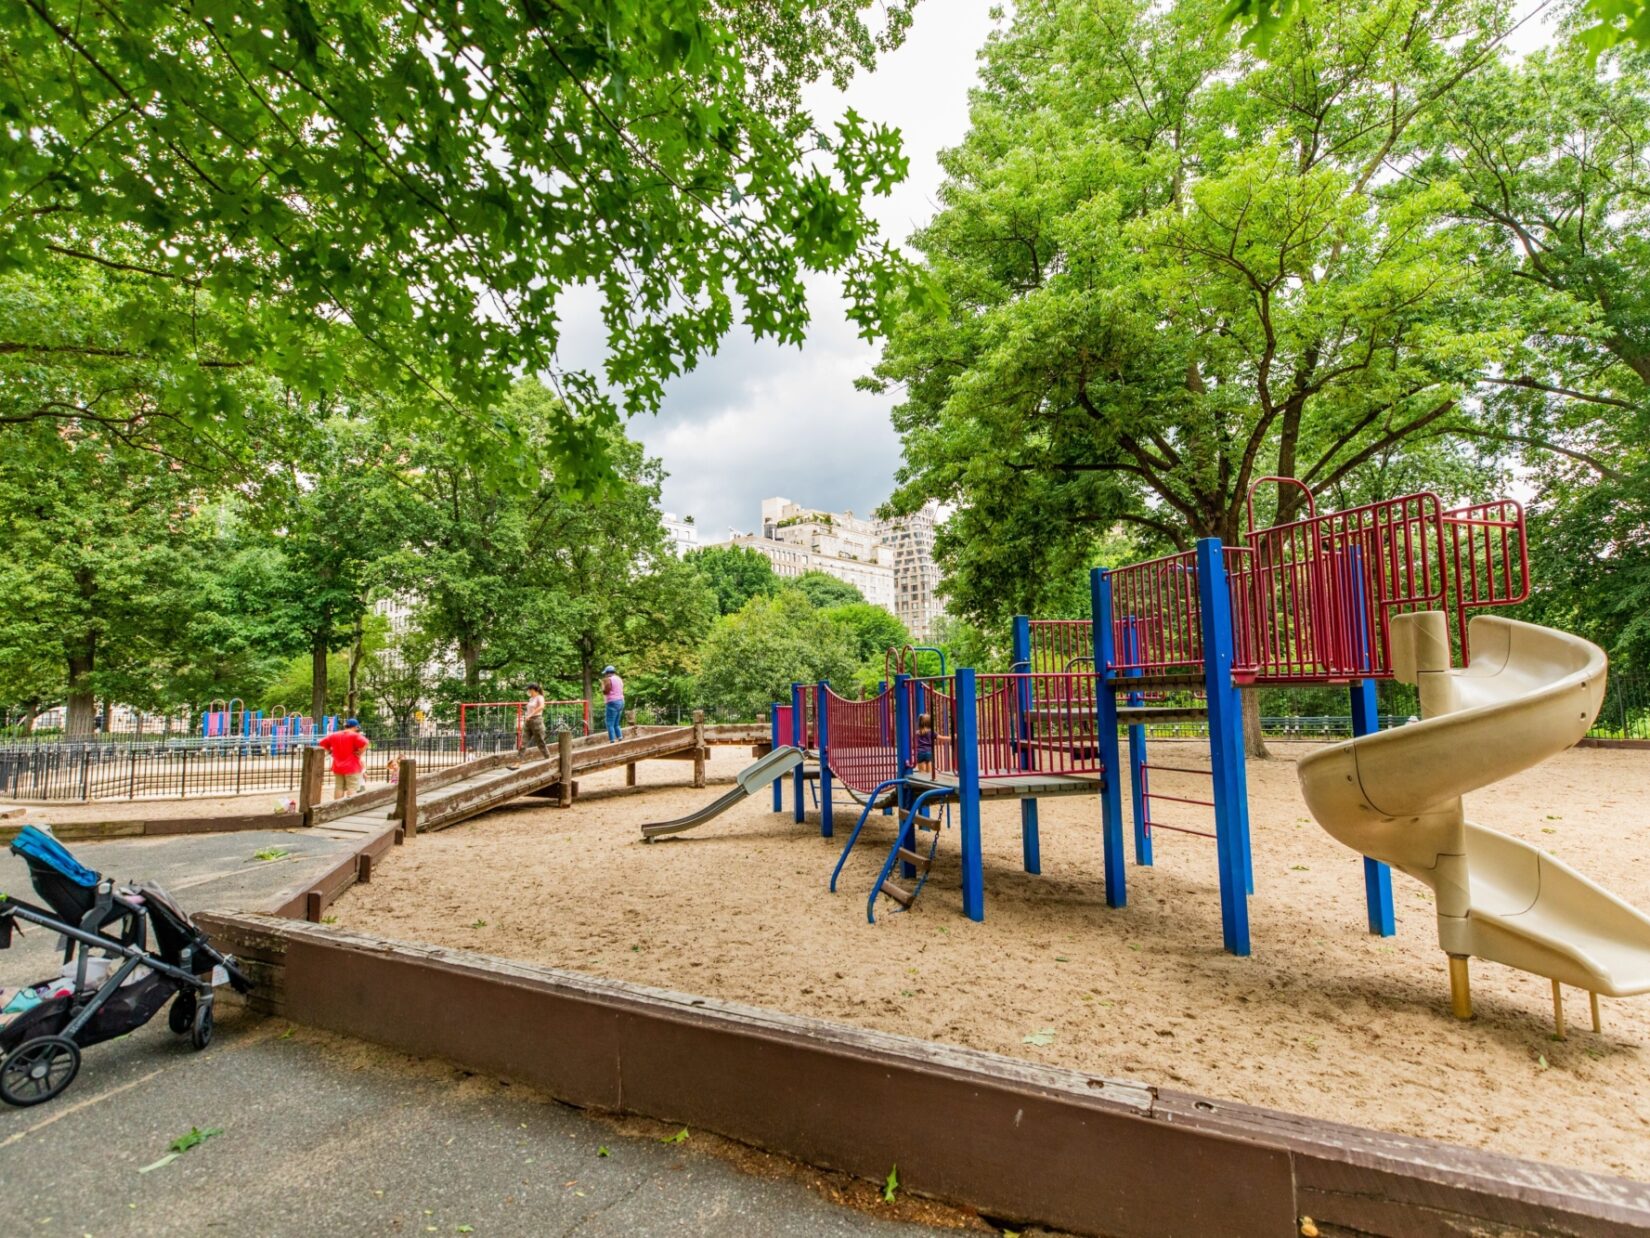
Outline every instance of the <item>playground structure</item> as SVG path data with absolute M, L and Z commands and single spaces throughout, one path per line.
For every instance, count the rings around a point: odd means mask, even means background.
M 337 730 L 341 723 L 339 716 L 307 717 L 300 711 L 288 712 L 283 706 L 276 706 L 267 714 L 262 710 L 248 710 L 240 698 L 214 700 L 200 713 L 200 738 L 251 741 L 268 741 L 270 755 L 277 755 L 293 746 L 310 743 Z
M 1459 812 L 1459 792 L 1499 780 L 1569 746 L 1590 727 L 1604 689 L 1604 655 L 1584 641 L 1479 613 L 1527 598 L 1528 564 L 1522 508 L 1510 499 L 1446 509 L 1435 494 L 1419 493 L 1320 515 L 1307 491 L 1301 520 L 1249 530 L 1240 546 L 1205 538 L 1192 550 L 1091 574 L 1092 620 L 1015 620 L 1011 671 L 909 674 L 907 653 L 891 656 L 891 678 L 871 700 L 845 700 L 824 683 L 794 685 L 791 704 L 774 708 L 774 734 L 817 761 L 821 833 L 831 837 L 839 787 L 860 803 L 860 813 L 830 879 L 833 891 L 872 812 L 899 813 L 897 833 L 870 887 L 868 920 L 883 896 L 908 909 L 925 886 L 939 842 L 941 812 L 957 812 L 964 914 L 985 917 L 980 803 L 992 797 L 1020 801 L 1023 868 L 1040 873 L 1038 800 L 1057 795 L 1095 795 L 1100 799 L 1106 903 L 1127 904 L 1123 788 L 1131 800 L 1135 864 L 1151 865 L 1155 830 L 1211 835 L 1166 819 L 1180 803 L 1212 809 L 1224 948 L 1237 956 L 1250 953 L 1247 900 L 1253 890 L 1240 689 L 1272 685 L 1340 685 L 1349 688 L 1354 739 L 1303 760 L 1300 773 L 1314 813 L 1333 836 L 1364 854 L 1367 924 L 1373 934 L 1395 932 L 1389 861 L 1439 890 L 1440 942 L 1451 956 L 1459 1013 L 1467 1014 L 1465 955 L 1476 954 L 1585 988 L 1595 995 L 1650 992 L 1650 921 L 1539 851 L 1478 827 L 1394 826 L 1390 817 Z M 1152 761 L 1147 726 L 1194 721 L 1207 725 L 1208 768 Z M 1422 724 L 1384 733 L 1375 748 L 1375 682 L 1388 677 L 1422 684 Z M 1207 776 L 1208 799 L 1153 791 L 1153 771 Z M 1360 753 L 1389 754 L 1379 790 L 1357 776 Z M 1394 792 L 1413 768 L 1435 769 L 1432 781 Z M 1461 773 L 1461 754 L 1481 747 L 1487 754 L 1471 775 Z M 803 767 L 796 767 L 794 806 L 800 822 Z M 1474 659 L 1473 636 L 1490 649 Z
M 466 702 L 459 705 L 460 753 L 468 753 L 468 737 L 471 732 L 495 734 L 501 731 L 514 733 L 518 749 L 523 736 L 525 701 L 505 701 L 501 702 Z M 579 736 L 590 735 L 590 702 L 583 699 L 546 700 L 543 716 L 547 733 L 568 730 Z M 502 726 L 497 720 L 506 719 Z

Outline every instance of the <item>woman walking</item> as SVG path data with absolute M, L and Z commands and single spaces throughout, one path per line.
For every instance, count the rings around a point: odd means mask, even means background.
M 610 742 L 618 741 L 622 736 L 622 718 L 625 702 L 623 681 L 613 665 L 607 665 L 603 672 L 603 688 L 605 707 L 605 718 L 607 735 Z

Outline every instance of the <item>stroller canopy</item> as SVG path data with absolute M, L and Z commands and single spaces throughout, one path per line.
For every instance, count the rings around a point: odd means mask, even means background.
M 100 881 L 100 874 L 80 864 L 69 851 L 54 838 L 33 826 L 24 826 L 11 845 L 11 851 L 30 862 L 31 871 L 38 864 L 76 885 L 94 890 Z
M 82 865 L 56 839 L 32 826 L 25 826 L 11 844 L 10 850 L 24 860 L 28 867 L 35 890 L 58 915 L 78 923 L 93 907 L 101 874 Z

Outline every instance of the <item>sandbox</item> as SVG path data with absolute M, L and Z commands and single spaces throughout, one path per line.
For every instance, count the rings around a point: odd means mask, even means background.
M 889 818 L 874 818 L 835 895 L 825 885 L 851 818 L 832 841 L 773 812 L 765 793 L 676 841 L 641 844 L 639 823 L 684 814 L 717 792 L 683 786 L 680 770 L 641 765 L 642 794 L 626 791 L 620 771 L 590 777 L 577 804 L 564 811 L 525 801 L 404 848 L 329 910 L 341 926 L 752 1004 L 1315 1116 L 1642 1179 L 1650 1178 L 1650 1001 L 1605 1001 L 1603 1034 L 1586 1031 L 1586 996 L 1573 991 L 1570 1038 L 1555 1042 L 1546 981 L 1485 963 L 1474 970 L 1477 1019 L 1466 1025 L 1450 1019 L 1444 955 L 1437 949 L 1429 891 L 1397 874 L 1398 935 L 1382 940 L 1365 932 L 1360 861 L 1312 824 L 1297 792 L 1291 744 L 1280 758 L 1249 765 L 1254 847 L 1253 958 L 1223 953 L 1212 844 L 1196 837 L 1159 833 L 1154 868 L 1130 867 L 1129 908 L 1109 911 L 1103 903 L 1098 805 L 1076 798 L 1043 804 L 1043 877 L 1022 872 L 1017 808 L 1010 802 L 984 807 L 988 918 L 978 925 L 961 916 L 955 834 L 943 836 L 931 888 L 910 913 L 882 904 L 875 927 L 865 922 L 865 894 L 892 835 Z M 1580 748 L 1468 799 L 1468 816 L 1539 844 L 1641 907 L 1650 906 L 1650 838 L 1641 824 L 1650 766 L 1643 753 Z M 711 782 L 728 782 L 747 757 L 719 749 L 710 763 Z

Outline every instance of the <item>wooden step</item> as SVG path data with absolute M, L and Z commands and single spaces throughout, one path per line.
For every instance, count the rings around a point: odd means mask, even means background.
M 880 892 L 895 900 L 903 907 L 908 908 L 914 902 L 915 892 L 888 880 L 883 882 L 880 888 Z
M 936 831 L 941 828 L 941 821 L 919 814 L 911 817 L 910 821 L 916 828 L 925 830 Z
M 908 848 L 900 847 L 897 852 L 899 860 L 915 866 L 925 872 L 929 869 L 931 858 Z

